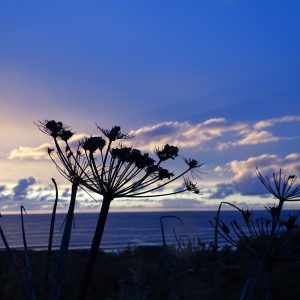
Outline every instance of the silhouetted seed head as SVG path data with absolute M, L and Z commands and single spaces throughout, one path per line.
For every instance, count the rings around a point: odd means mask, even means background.
M 135 149 L 134 148 L 131 152 L 132 158 L 132 162 L 135 163 L 136 167 L 140 169 L 143 169 L 147 167 L 151 166 L 156 162 L 151 157 L 150 158 L 148 153 L 146 153 L 142 154 L 139 150 Z
M 147 174 L 153 174 L 157 172 L 158 172 L 159 167 L 156 165 L 149 165 L 151 166 L 147 166 L 146 171 Z
M 55 150 L 53 149 L 48 147 L 47 152 L 48 150 L 48 155 L 52 155 L 50 154 Z
M 290 215 L 287 221 L 283 222 L 283 224 L 289 232 L 289 230 L 292 230 L 300 227 L 296 224 L 297 218 L 298 220 L 298 215 Z
M 63 129 L 58 133 L 58 137 L 62 140 L 66 142 L 72 137 L 74 133 L 69 130 L 65 130 Z
M 242 215 L 245 221 L 246 222 L 252 221 L 251 220 L 252 212 L 247 209 L 245 211 L 243 208 L 242 213 Z
M 83 150 L 88 151 L 92 153 L 94 153 L 97 149 L 102 150 L 104 147 L 106 143 L 104 139 L 101 137 L 96 137 L 91 136 L 91 137 L 83 139 L 80 144 Z
M 300 185 L 298 184 L 295 185 L 295 180 L 296 182 L 297 176 L 295 175 L 283 176 L 282 173 L 281 169 L 280 169 L 278 174 L 273 173 L 272 179 L 266 176 L 262 176 L 262 175 L 258 169 L 256 170 L 258 178 L 261 182 L 266 188 L 273 196 L 281 201 L 300 201 Z
M 45 127 L 45 128 L 48 133 L 49 134 L 54 137 L 57 137 L 60 132 L 63 128 L 63 123 L 61 122 L 57 122 L 53 120 L 48 121 L 47 119 L 44 123 Z
M 140 160 L 142 156 L 142 154 L 140 150 L 138 149 L 132 149 L 130 153 L 131 159 L 131 160 L 134 164 L 135 162 Z
M 192 192 L 196 194 L 199 194 L 200 192 L 200 191 L 197 187 L 195 183 L 194 183 L 190 180 L 189 179 L 185 179 L 185 181 L 184 179 L 185 185 L 188 191 Z
M 165 178 L 169 179 L 174 176 L 174 174 L 170 172 L 166 169 L 160 167 L 158 170 L 158 177 L 160 180 L 167 179 Z
M 164 161 L 169 159 L 173 159 L 178 156 L 178 148 L 174 146 L 170 146 L 169 144 L 166 144 L 162 150 L 158 149 L 155 152 L 158 157 L 161 161 Z
M 281 211 L 281 208 L 278 206 L 275 205 L 271 207 L 266 207 L 265 205 L 265 209 L 268 210 L 266 211 L 270 213 L 273 218 L 279 216 Z
M 122 162 L 131 162 L 131 152 L 132 148 L 130 147 L 125 147 L 121 146 L 120 148 L 115 148 L 111 149 L 111 156 L 115 159 L 117 159 Z
M 187 159 L 184 159 L 185 163 L 191 168 L 197 168 L 195 167 L 199 166 L 199 162 L 197 160 L 193 159 L 189 159 L 191 158 Z
M 108 129 L 104 129 L 97 126 L 98 128 L 102 133 L 105 136 L 111 141 L 114 141 L 120 139 L 124 139 L 129 138 L 129 133 L 123 134 L 121 131 L 121 127 L 119 126 L 113 126 L 110 130 Z

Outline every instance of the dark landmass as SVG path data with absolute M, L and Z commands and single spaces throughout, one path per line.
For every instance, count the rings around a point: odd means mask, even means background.
M 179 299 L 230 300 L 239 299 L 244 284 L 252 263 L 252 258 L 244 253 L 225 248 L 216 255 L 212 250 L 196 250 L 188 247 L 180 251 L 170 248 L 165 248 L 155 246 L 151 247 L 139 247 L 135 249 L 128 249 L 119 253 L 108 253 L 100 252 L 97 261 L 87 299 L 93 300 L 110 299 L 130 299 L 135 300 L 158 299 Z M 273 270 L 272 299 L 300 299 L 300 262 L 281 263 Z M 77 299 L 82 275 L 88 252 L 84 250 L 70 250 L 68 263 L 63 283 L 61 300 Z M 0 251 L 0 300 L 23 300 L 24 296 L 5 251 Z M 47 299 L 47 287 L 43 284 L 46 256 L 46 251 L 30 251 L 29 253 L 32 264 L 34 277 L 34 284 L 38 292 L 37 299 Z M 13 251 L 22 272 L 25 272 L 23 251 Z M 52 265 L 54 267 L 58 252 L 54 251 L 52 255 Z M 49 281 L 54 272 L 50 273 Z

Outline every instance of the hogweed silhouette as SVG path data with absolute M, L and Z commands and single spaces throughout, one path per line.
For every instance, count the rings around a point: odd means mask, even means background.
M 138 149 L 122 145 L 120 141 L 131 138 L 129 133 L 123 133 L 118 125 L 108 130 L 97 126 L 102 136 L 92 136 L 83 138 L 74 148 L 69 141 L 73 134 L 71 130 L 61 122 L 57 122 L 53 120 L 45 120 L 37 124 L 40 130 L 53 138 L 55 149 L 48 149 L 48 154 L 58 170 L 72 185 L 72 190 L 70 203 L 60 249 L 60 257 L 56 274 L 56 281 L 52 288 L 51 299 L 58 299 L 61 283 L 66 262 L 66 257 L 69 244 L 77 190 L 79 187 L 102 196 L 102 203 L 88 259 L 83 276 L 83 281 L 79 295 L 80 300 L 85 299 L 96 260 L 111 202 L 117 198 L 132 198 L 168 196 L 188 191 L 199 194 L 199 190 L 195 183 L 185 176 L 190 171 L 192 178 L 198 177 L 199 169 L 203 164 L 194 159 L 184 159 L 185 169 L 177 175 L 162 166 L 167 162 L 178 158 L 178 148 L 167 144 L 163 147 L 155 150 L 156 159 L 152 158 L 149 153 L 143 153 Z M 184 178 L 184 188 L 170 192 L 159 193 L 161 189 L 178 180 Z
M 217 251 L 218 243 L 218 235 L 222 236 L 229 244 L 236 248 L 249 253 L 255 258 L 253 266 L 246 281 L 240 297 L 240 299 L 257 299 L 257 292 L 261 293 L 263 299 L 270 299 L 270 295 L 272 283 L 271 279 L 273 267 L 280 262 L 293 261 L 300 259 L 300 246 L 294 246 L 289 243 L 291 235 L 298 227 L 296 223 L 298 215 L 290 215 L 286 220 L 282 216 L 283 206 L 285 202 L 300 201 L 300 185 L 296 183 L 297 177 L 294 175 L 284 176 L 280 168 L 279 174 L 273 173 L 272 177 L 264 176 L 256 169 L 257 177 L 267 190 L 277 199 L 278 203 L 270 207 L 265 207 L 267 213 L 266 217 L 253 218 L 253 212 L 247 209 L 242 209 L 232 203 L 224 202 L 220 203 L 215 221 L 211 223 L 215 230 L 215 246 Z M 240 213 L 244 226 L 234 219 L 230 221 L 230 225 L 226 224 L 220 217 L 221 210 L 224 205 L 229 205 Z

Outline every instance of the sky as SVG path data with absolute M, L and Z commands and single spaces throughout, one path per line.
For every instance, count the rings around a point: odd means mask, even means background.
M 79 135 L 98 134 L 95 122 L 106 129 L 116 124 L 134 135 L 132 144 L 152 154 L 154 149 L 168 143 L 179 147 L 182 156 L 195 158 L 205 164 L 198 184 L 201 189 L 201 195 L 185 193 L 172 198 L 114 200 L 112 209 L 118 211 L 157 210 L 213 210 L 222 201 L 230 201 L 244 207 L 262 208 L 276 201 L 268 196 L 256 177 L 255 170 L 257 166 L 266 176 L 283 169 L 284 174 L 299 175 L 300 167 L 299 137 L 300 113 L 300 42 L 299 38 L 300 22 L 298 15 L 300 5 L 299 1 L 257 0 L 166 1 L 2 1 L 0 5 L 0 105 L 0 211 L 7 212 L 18 211 L 21 204 L 32 212 L 49 212 L 53 204 L 54 189 L 50 179 L 55 177 L 59 186 L 59 210 L 66 210 L 70 194 L 70 184 L 63 179 L 47 156 L 46 149 L 52 140 L 40 132 L 34 122 L 44 119 L 62 121 L 67 124 Z M 101 197 L 96 202 L 82 191 L 78 196 L 77 211 L 99 211 Z M 174 163 L 173 170 L 177 172 L 181 164 Z

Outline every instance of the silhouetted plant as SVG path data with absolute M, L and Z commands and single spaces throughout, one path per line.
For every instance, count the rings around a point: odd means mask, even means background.
M 267 213 L 267 217 L 253 218 L 253 212 L 247 209 L 241 209 L 237 206 L 228 202 L 221 202 L 214 222 L 211 222 L 215 229 L 215 245 L 217 248 L 218 242 L 218 234 L 224 238 L 229 244 L 236 248 L 247 252 L 252 255 L 255 259 L 251 270 L 244 286 L 240 299 L 257 299 L 257 293 L 260 289 L 263 299 L 270 299 L 271 281 L 272 270 L 277 263 L 288 261 L 294 261 L 300 259 L 300 245 L 294 246 L 289 243 L 290 233 L 299 227 L 296 223 L 298 215 L 290 215 L 286 220 L 282 219 L 282 213 L 284 202 L 300 201 L 300 185 L 295 183 L 297 178 L 295 175 L 285 176 L 280 169 L 278 174 L 273 173 L 272 179 L 262 175 L 257 168 L 257 175 L 259 180 L 266 188 L 278 201 L 276 205 L 269 207 L 265 207 Z M 229 205 L 240 213 L 245 226 L 243 226 L 235 219 L 230 221 L 230 225 L 226 224 L 220 217 L 220 213 L 223 205 Z
M 22 233 L 24 249 L 24 257 L 27 274 L 28 280 L 28 290 L 30 299 L 35 300 L 36 298 L 34 289 L 33 284 L 33 280 L 32 269 L 28 253 L 27 242 L 24 223 L 23 213 L 26 213 L 26 211 L 23 205 L 20 208 L 21 215 Z
M 9 260 L 18 279 L 20 287 L 22 289 L 26 299 L 31 300 L 32 300 L 31 295 L 32 297 L 30 288 L 27 283 L 21 272 L 15 257 L 9 245 L 4 232 L 1 225 L 0 226 L 0 235 L 6 250 Z M 1 213 L 0 216 L 1 218 Z
M 198 169 L 204 165 L 193 159 L 184 159 L 186 167 L 181 173 L 177 175 L 162 166 L 166 161 L 176 159 L 178 155 L 178 148 L 167 144 L 162 148 L 157 148 L 155 152 L 157 159 L 150 157 L 149 153 L 143 153 L 137 149 L 119 144 L 113 145 L 118 141 L 130 138 L 129 133 L 122 133 L 120 126 L 115 126 L 110 129 L 104 129 L 98 126 L 102 136 L 92 136 L 82 139 L 73 150 L 69 141 L 73 134 L 69 129 L 60 122 L 46 120 L 38 123 L 40 130 L 53 138 L 56 151 L 52 149 L 48 150 L 49 155 L 60 173 L 72 183 L 72 195 L 61 248 L 62 256 L 61 268 L 57 270 L 58 277 L 57 281 L 61 282 L 65 261 L 66 252 L 68 247 L 77 188 L 80 186 L 102 196 L 102 203 L 99 216 L 83 278 L 83 282 L 79 296 L 80 300 L 85 299 L 101 241 L 111 201 L 116 198 L 132 198 L 168 196 L 188 191 L 199 194 L 199 190 L 193 182 L 184 177 L 189 171 L 193 177 L 197 176 Z M 185 185 L 182 189 L 171 192 L 157 194 L 153 193 L 175 181 L 183 177 Z M 53 295 L 60 290 L 57 285 L 53 290 Z M 50 299 L 57 299 L 56 296 Z
M 57 184 L 54 178 L 52 178 L 52 181 L 54 185 L 55 189 L 55 199 L 52 211 L 50 227 L 49 238 L 48 243 L 48 247 L 46 263 L 44 278 L 44 289 L 46 293 L 48 289 L 48 279 L 50 266 L 50 262 L 52 251 L 52 247 L 54 231 L 55 222 L 57 205 L 58 201 L 58 189 Z
M 174 215 L 165 215 L 160 217 L 160 224 L 162 237 L 163 247 L 166 247 L 166 244 L 165 233 L 163 220 L 167 218 L 175 219 L 175 220 L 179 221 L 181 226 L 183 226 L 183 221 L 178 216 Z M 174 227 L 173 230 L 173 231 L 175 239 L 177 238 Z

